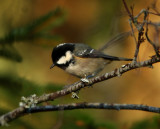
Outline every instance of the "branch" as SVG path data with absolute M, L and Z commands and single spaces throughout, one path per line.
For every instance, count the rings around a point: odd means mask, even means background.
M 144 32 L 144 28 L 145 22 L 149 13 L 148 9 L 146 10 L 147 9 L 142 9 L 138 15 L 136 16 L 135 16 L 132 14 L 131 13 L 129 10 L 129 9 L 125 1 L 126 0 L 122 0 L 122 1 L 127 12 L 130 18 L 129 20 L 133 36 L 136 43 L 136 48 L 133 60 L 133 62 L 136 62 L 137 60 L 138 55 L 140 46 L 143 41 L 144 43 L 144 39 L 145 39 L 143 36 Z M 133 32 L 132 22 L 138 31 L 138 41 L 137 41 L 134 33 Z M 143 21 L 142 23 L 138 22 L 138 18 L 143 14 L 144 14 Z M 131 9 L 133 13 L 133 8 L 131 8 Z
M 122 1 L 127 12 L 129 17 L 131 18 L 132 22 L 134 22 L 133 14 L 131 14 L 131 13 L 125 1 L 126 0 L 122 0 Z
M 69 87 L 60 91 L 58 91 L 54 93 L 44 95 L 39 97 L 37 101 L 39 102 L 37 103 L 41 103 L 46 101 L 53 100 L 60 97 L 70 93 L 75 92 L 85 87 L 90 86 L 96 83 L 104 81 L 110 79 L 114 77 L 120 76 L 126 72 L 130 71 L 131 70 L 143 67 L 152 66 L 152 64 L 159 62 L 160 62 L 160 59 L 155 56 L 154 57 L 148 60 L 140 62 L 134 63 L 129 63 L 108 73 L 106 73 L 100 76 L 95 77 L 89 80 L 89 83 L 85 83 L 80 81 L 73 84 L 69 86 L 67 86 Z
M 147 40 L 153 47 L 157 57 L 160 57 L 159 52 L 159 47 L 157 46 L 156 45 L 153 41 L 152 42 L 148 35 L 148 24 L 146 24 L 146 30 L 145 35 Z M 156 26 L 155 28 L 157 28 Z
M 37 104 L 48 101 L 51 101 L 57 98 L 64 96 L 73 92 L 79 91 L 81 89 L 85 87 L 90 86 L 96 83 L 113 78 L 114 77 L 120 76 L 126 72 L 131 71 L 131 70 L 143 67 L 151 66 L 156 63 L 159 62 L 160 62 L 160 58 L 158 58 L 155 56 L 154 56 L 150 59 L 145 61 L 133 63 L 129 63 L 123 66 L 108 73 L 106 73 L 100 76 L 95 77 L 89 80 L 89 83 L 84 83 L 80 81 L 71 85 L 67 88 L 53 93 L 47 94 L 45 94 L 41 96 L 36 98 L 36 100 Z M 0 119 L 0 124 L 1 126 L 6 124 L 7 123 L 17 118 L 26 114 L 26 108 L 23 106 L 21 106 L 8 113 L 1 116 Z M 29 109 L 31 109 L 30 107 Z
M 43 112 L 52 111 L 71 110 L 78 109 L 100 109 L 117 110 L 137 110 L 151 112 L 156 113 L 160 113 L 160 108 L 151 106 L 144 105 L 132 104 L 115 104 L 99 103 L 89 103 L 83 102 L 85 103 L 76 103 L 60 105 L 53 105 L 41 106 L 37 106 L 32 108 L 26 109 L 21 108 L 23 111 L 24 109 L 23 113 L 19 113 L 21 112 L 20 107 L 19 110 L 15 110 L 8 114 L 11 116 L 7 118 L 11 120 L 12 120 L 12 117 L 18 118 L 25 115 L 33 113 Z M 0 120 L 1 125 L 6 125 L 6 117 L 5 115 L 1 117 Z
M 33 108 L 26 110 L 25 113 L 35 113 L 39 112 L 54 111 L 66 110 L 81 109 L 100 109 L 117 110 L 126 110 L 124 109 L 131 110 L 138 110 L 150 112 L 156 113 L 160 113 L 160 108 L 155 107 L 151 106 L 144 105 L 132 104 L 116 104 L 100 103 L 89 103 L 83 102 L 85 103 L 76 103 L 60 105 L 53 105 L 41 106 L 37 106 Z

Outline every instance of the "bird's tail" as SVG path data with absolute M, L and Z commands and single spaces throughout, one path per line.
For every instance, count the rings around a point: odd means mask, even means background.
M 134 59 L 129 58 L 119 57 L 107 55 L 104 54 L 103 57 L 104 59 L 108 59 L 112 61 L 115 61 L 113 60 L 118 61 L 132 61 Z

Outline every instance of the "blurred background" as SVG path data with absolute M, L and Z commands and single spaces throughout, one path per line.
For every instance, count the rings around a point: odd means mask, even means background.
M 85 43 L 96 49 L 100 48 L 108 41 L 118 34 L 122 32 L 130 31 L 128 17 L 121 0 L 115 0 L 113 1 L 107 0 L 45 0 L 1 0 L 0 3 L 0 73 L 0 113 L 1 115 L 19 106 L 20 98 L 23 96 L 28 96 L 32 94 L 39 96 L 45 93 L 50 93 L 62 89 L 64 86 L 80 80 L 70 75 L 69 75 L 62 70 L 56 67 L 51 70 L 49 68 L 52 63 L 51 56 L 52 49 L 57 45 L 64 42 L 81 43 Z M 160 127 L 160 122 L 159 115 L 152 113 L 136 111 L 88 110 L 73 110 L 75 111 L 50 112 L 46 112 L 28 115 L 13 121 L 8 128 L 25 129 L 70 129 L 74 128 L 93 129 L 152 129 L 150 128 L 159 129 Z M 160 80 L 158 75 L 160 71 L 159 64 L 155 64 L 153 69 L 149 68 L 144 68 L 127 72 L 123 76 L 111 79 L 100 83 L 93 86 L 93 88 L 85 88 L 80 91 L 79 95 L 80 99 L 71 99 L 70 95 L 61 98 L 49 103 L 50 104 L 60 104 L 82 102 L 94 102 L 117 103 L 138 104 L 142 104 L 159 107 L 160 91 Z M 116 56 L 131 58 L 133 57 L 135 48 L 135 43 L 132 36 L 124 36 L 123 40 L 118 41 L 105 50 L 105 53 Z M 134 5 L 134 15 L 138 14 L 142 9 L 153 5 L 156 0 L 126 0 L 129 7 Z M 139 61 L 149 59 L 154 53 L 153 48 L 146 42 L 140 46 Z M 127 62 L 114 62 L 105 68 L 102 73 L 109 72 L 114 69 L 119 67 Z M 160 22 L 160 17 L 151 15 L 149 19 L 155 22 Z M 155 34 L 154 28 L 149 28 L 149 35 L 152 40 Z M 156 7 L 160 12 L 160 1 L 157 0 Z

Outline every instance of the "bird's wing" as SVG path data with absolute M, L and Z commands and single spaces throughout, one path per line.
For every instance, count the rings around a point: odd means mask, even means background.
M 75 49 L 74 55 L 79 57 L 86 58 L 102 58 L 107 59 L 112 61 L 113 60 L 121 60 L 128 61 L 132 61 L 132 59 L 120 57 L 113 56 L 107 55 L 97 50 L 93 49 L 87 45 L 84 46 L 84 43 L 83 45 L 79 44 L 76 45 L 80 45 L 76 48 L 78 49 Z

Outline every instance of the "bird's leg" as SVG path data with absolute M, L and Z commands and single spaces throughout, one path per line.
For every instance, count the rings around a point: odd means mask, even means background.
M 85 75 L 84 78 L 81 78 L 81 81 L 85 83 L 89 83 L 89 78 L 91 78 L 95 76 L 95 74 L 90 74 L 92 75 L 87 75 L 89 76 Z M 78 93 L 79 95 L 79 90 L 75 92 L 72 92 L 72 96 L 70 97 L 74 98 L 79 99 Z M 91 84 L 89 87 L 92 86 Z M 79 83 L 78 81 L 77 83 Z M 76 84 L 76 83 L 75 82 L 75 84 Z
M 95 74 L 90 74 L 92 75 L 88 75 L 86 78 L 88 79 L 91 78 L 95 76 Z
M 87 76 L 86 74 L 84 78 L 81 78 L 81 81 L 85 83 L 89 83 L 89 78 L 91 78 L 95 76 L 95 74 L 92 74 Z
M 75 91 L 77 92 L 72 92 L 71 98 L 72 98 L 75 99 L 73 98 L 79 99 L 79 95 L 78 97 L 79 91 Z
M 81 78 L 81 81 L 85 83 L 89 83 L 88 76 L 84 75 L 86 76 L 83 78 Z

